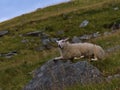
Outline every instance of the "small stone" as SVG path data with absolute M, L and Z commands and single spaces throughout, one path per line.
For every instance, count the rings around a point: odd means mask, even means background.
M 42 39 L 42 44 L 44 45 L 48 45 L 50 43 L 50 39 Z
M 26 39 L 25 41 L 25 39 L 20 42 L 24 43 L 28 43 L 30 41 Z
M 115 74 L 114 77 L 116 78 L 120 78 L 120 74 Z
M 42 44 L 46 49 L 50 49 L 52 46 L 49 44 L 51 43 L 50 39 L 42 39 Z
M 106 36 L 107 36 L 111 34 L 111 32 L 104 32 L 103 35 Z
M 16 51 L 11 51 L 7 53 L 2 55 L 3 56 L 6 58 L 10 58 L 18 54 L 17 53 Z
M 72 43 L 77 43 L 81 42 L 80 38 L 76 36 L 75 35 L 72 39 Z
M 106 51 L 109 53 L 114 52 L 120 49 L 120 45 L 116 45 L 115 47 L 108 48 Z
M 115 11 L 119 10 L 119 7 L 115 7 L 114 9 Z
M 23 37 L 23 34 L 20 34 L 19 37 Z
M 64 31 L 62 30 L 60 30 L 56 32 L 58 33 L 56 34 L 60 35 L 64 34 Z
M 49 37 L 49 35 L 43 32 L 42 32 L 40 36 L 41 39 L 48 39 Z
M 116 30 L 120 29 L 120 23 L 117 23 L 115 21 L 111 27 L 112 32 L 116 31 Z
M 114 48 L 110 48 L 106 50 L 108 53 L 115 51 L 114 50 Z
M 59 38 L 50 38 L 51 43 L 52 42 L 56 42 Z
M 89 21 L 88 20 L 84 20 L 80 25 L 80 27 L 86 27 L 88 25 Z
M 114 78 L 111 76 L 106 77 L 109 79 L 110 79 Z
M 113 79 L 113 76 L 109 76 L 105 79 L 109 82 Z
M 41 46 L 34 49 L 37 51 L 41 51 L 45 50 L 45 47 L 43 46 Z
M 84 35 L 78 38 L 82 39 L 80 40 L 88 40 L 92 38 L 92 35 Z
M 70 17 L 66 14 L 62 14 L 61 16 L 63 17 L 63 20 L 66 20 Z
M 100 34 L 101 33 L 97 32 L 92 34 L 93 38 L 96 38 L 100 36 Z

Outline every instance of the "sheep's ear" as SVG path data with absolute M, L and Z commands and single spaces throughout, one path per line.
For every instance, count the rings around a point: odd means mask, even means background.
M 65 40 L 64 38 L 64 41 L 68 41 L 69 39 L 70 38 L 66 38 Z

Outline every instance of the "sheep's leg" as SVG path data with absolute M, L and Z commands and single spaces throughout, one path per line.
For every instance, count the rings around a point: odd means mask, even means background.
M 63 59 L 63 57 L 62 56 L 54 58 L 54 60 L 53 60 L 55 63 L 59 60 Z
M 94 54 L 94 58 L 90 59 L 93 61 L 97 61 L 98 59 L 96 55 L 96 46 L 95 44 Z
M 80 56 L 80 58 L 84 58 L 86 56 L 81 55 L 83 56 Z
M 95 57 L 90 60 L 94 61 L 97 61 L 98 59 L 99 58 Z
M 74 57 L 74 59 L 81 59 L 85 57 L 86 56 L 81 55 L 83 56 L 78 57 Z
M 80 57 L 74 57 L 74 59 L 80 59 Z
M 59 57 L 54 58 L 54 60 L 59 60 L 64 58 L 61 56 Z

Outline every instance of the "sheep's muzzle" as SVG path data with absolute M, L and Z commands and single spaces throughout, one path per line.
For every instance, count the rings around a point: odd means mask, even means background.
M 63 48 L 59 45 L 57 46 L 61 49 Z

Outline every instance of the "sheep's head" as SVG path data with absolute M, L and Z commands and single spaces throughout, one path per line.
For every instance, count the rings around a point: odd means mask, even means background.
M 67 39 L 61 39 L 63 40 L 56 41 L 58 45 L 58 47 L 62 49 L 63 48 L 67 45 L 68 42 L 67 42 L 69 38 L 65 38 Z

